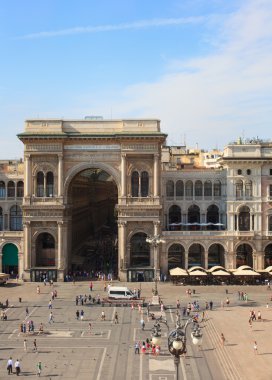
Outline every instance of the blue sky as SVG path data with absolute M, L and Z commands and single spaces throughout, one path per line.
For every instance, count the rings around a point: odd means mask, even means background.
M 1 50 L 0 69 L 1 159 L 21 157 L 23 153 L 23 146 L 17 139 L 16 134 L 23 131 L 25 118 L 68 118 L 80 119 L 87 115 L 101 115 L 105 118 L 160 118 L 162 130 L 169 135 L 168 144 L 179 145 L 185 141 L 190 148 L 197 144 L 206 149 L 223 146 L 239 136 L 271 138 L 272 102 L 272 0 L 85 0 L 69 0 L 10 0 L 0 2 L 0 42 Z

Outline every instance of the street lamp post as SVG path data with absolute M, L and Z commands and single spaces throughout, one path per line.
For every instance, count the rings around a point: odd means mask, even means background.
M 155 235 L 153 236 L 154 237 L 150 236 L 146 238 L 146 242 L 150 244 L 153 248 L 154 252 L 154 281 L 155 285 L 154 290 L 154 295 L 157 296 L 158 294 L 158 289 L 157 285 L 158 277 L 157 279 L 158 261 L 158 248 L 159 244 L 164 243 L 166 242 L 162 239 L 161 239 L 160 235 Z
M 186 352 L 186 335 L 188 326 L 192 323 L 194 324 L 194 328 L 191 334 L 192 341 L 194 345 L 201 345 L 202 341 L 202 334 L 198 325 L 193 318 L 189 318 L 186 322 L 182 327 L 179 321 L 177 324 L 176 329 L 170 332 L 168 338 L 168 347 L 169 351 L 174 358 L 174 362 L 176 370 L 176 380 L 179 380 L 179 376 L 180 356 Z

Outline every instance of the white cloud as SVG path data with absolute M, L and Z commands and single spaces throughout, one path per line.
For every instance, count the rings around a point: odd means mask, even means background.
M 104 25 L 91 26 L 81 27 L 76 27 L 59 30 L 51 31 L 47 31 L 28 34 L 20 37 L 22 39 L 46 38 L 51 37 L 66 36 L 70 35 L 83 34 L 106 32 L 125 30 L 134 29 L 139 29 L 155 27 L 173 26 L 175 25 L 194 24 L 203 22 L 206 18 L 199 16 L 193 17 L 169 18 L 160 19 L 142 20 L 133 22 L 127 23 Z
M 180 144 L 182 136 L 186 133 L 188 142 L 193 145 L 196 141 L 204 147 L 222 146 L 243 133 L 248 137 L 257 136 L 267 138 L 271 135 L 270 128 L 272 117 L 272 2 L 268 0 L 252 0 L 244 3 L 238 11 L 228 16 L 222 24 L 214 31 L 213 40 L 216 47 L 212 53 L 180 63 L 179 69 L 164 76 L 154 83 L 144 83 L 136 84 L 127 88 L 121 93 L 115 95 L 116 103 L 111 102 L 115 115 L 121 117 L 156 117 L 162 119 L 162 130 L 170 135 L 169 143 Z M 103 104 L 97 104 L 97 109 L 101 108 Z

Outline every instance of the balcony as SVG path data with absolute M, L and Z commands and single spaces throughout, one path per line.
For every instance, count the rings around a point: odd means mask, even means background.
M 229 235 L 229 232 L 228 231 L 220 230 L 214 230 L 206 231 L 208 230 L 202 231 L 204 230 L 200 231 L 162 231 L 162 236 L 166 236 L 165 237 L 170 236 L 174 237 L 185 236 L 225 236 Z
M 125 206 L 123 205 L 138 206 L 160 206 L 160 198 L 158 197 L 123 197 L 119 198 L 119 205 Z

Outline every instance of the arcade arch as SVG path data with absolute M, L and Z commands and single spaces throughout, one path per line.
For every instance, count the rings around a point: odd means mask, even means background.
M 194 243 L 189 247 L 188 256 L 188 268 L 190 268 L 194 266 L 200 266 L 204 267 L 205 265 L 204 251 L 204 247 L 200 244 Z
M 8 243 L 3 246 L 2 253 L 2 272 L 7 273 L 13 275 L 11 274 L 17 275 L 18 273 L 18 267 L 19 263 L 18 256 L 18 249 L 16 245 L 12 243 Z
M 175 243 L 170 246 L 168 250 L 168 271 L 174 268 L 179 267 L 185 269 L 185 251 L 184 247 L 180 244 Z
M 208 268 L 210 268 L 214 266 L 223 266 L 224 268 L 225 264 L 224 255 L 225 251 L 224 247 L 220 244 L 213 244 L 209 247 L 208 252 Z
M 243 265 L 247 265 L 251 267 L 253 267 L 253 251 L 252 247 L 248 244 L 244 244 L 246 243 L 239 245 L 236 250 L 236 268 L 237 268 Z
M 118 199 L 118 191 L 116 183 L 112 175 L 101 168 L 96 167 L 94 168 L 86 168 L 76 173 L 69 183 L 67 191 L 67 201 L 69 208 L 69 237 L 70 241 L 68 245 L 71 251 L 69 257 L 68 270 L 72 272 L 82 272 L 99 271 L 117 273 L 117 215 L 115 209 Z

